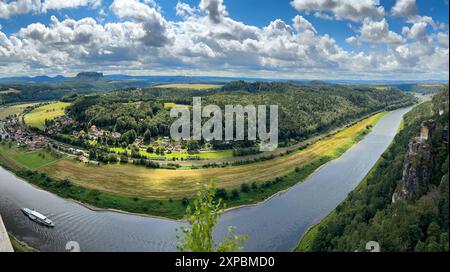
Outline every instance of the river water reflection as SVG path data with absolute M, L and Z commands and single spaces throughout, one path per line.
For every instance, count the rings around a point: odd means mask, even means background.
M 176 229 L 181 223 L 177 221 L 105 211 L 94 211 L 72 201 L 64 199 L 34 187 L 0 167 L 0 213 L 8 230 L 21 240 L 42 251 L 65 251 L 67 241 L 75 241 L 79 243 L 82 251 L 176 251 Z M 396 132 L 402 117 L 410 108 L 389 112 L 362 141 L 356 144 L 339 158 L 325 165 L 303 182 L 261 204 L 231 210 L 223 215 L 215 232 L 215 238 L 223 237 L 228 226 L 235 226 L 238 232 L 248 234 L 249 238 L 245 245 L 246 251 L 289 251 L 293 249 L 304 232 L 311 226 L 319 221 L 333 209 L 359 184 L 391 142 Z M 49 216 L 56 223 L 56 228 L 49 229 L 32 222 L 19 211 L 23 207 L 33 208 Z

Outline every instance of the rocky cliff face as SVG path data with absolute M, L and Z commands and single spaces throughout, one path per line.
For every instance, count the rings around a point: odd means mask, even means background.
M 441 142 L 445 144 L 448 144 L 449 133 L 449 129 L 447 125 L 446 128 L 445 126 L 442 132 L 441 138 Z
M 427 190 L 431 178 L 432 164 L 432 155 L 430 142 L 436 127 L 436 121 L 430 120 L 422 123 L 421 125 L 420 136 L 412 139 L 409 144 L 409 149 L 404 162 L 403 177 L 396 191 L 392 197 L 392 202 L 399 200 L 412 200 L 416 194 Z
M 435 131 L 436 127 L 436 122 L 433 120 L 430 120 L 422 122 L 420 132 L 420 138 L 426 140 L 431 139 Z

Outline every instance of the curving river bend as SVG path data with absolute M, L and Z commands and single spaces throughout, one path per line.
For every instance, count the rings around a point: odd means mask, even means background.
M 176 230 L 182 223 L 178 221 L 119 213 L 110 211 L 94 211 L 72 201 L 64 199 L 35 187 L 20 179 L 0 167 L 0 213 L 8 230 L 20 240 L 42 251 L 66 251 L 66 242 L 77 241 L 83 251 L 176 251 Z M 374 127 L 372 132 L 337 159 L 325 165 L 303 182 L 261 204 L 230 210 L 223 215 L 215 232 L 215 238 L 223 236 L 226 232 L 228 226 L 235 226 L 238 232 L 248 234 L 249 238 L 245 245 L 246 251 L 291 251 L 309 227 L 318 222 L 339 204 L 359 183 L 369 171 L 392 141 L 403 115 L 412 108 L 407 108 L 390 112 Z M 31 207 L 49 216 L 56 224 L 56 229 L 48 229 L 29 220 L 19 210 L 23 207 Z

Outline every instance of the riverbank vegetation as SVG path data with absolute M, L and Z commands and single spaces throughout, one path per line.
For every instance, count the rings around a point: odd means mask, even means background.
M 170 88 L 166 85 L 160 85 L 146 89 L 129 89 L 103 94 L 83 95 L 72 93 L 63 97 L 61 102 L 40 105 L 26 112 L 23 120 L 33 131 L 83 151 L 76 154 L 80 161 L 91 161 L 97 163 L 120 162 L 132 162 L 138 165 L 148 165 L 153 167 L 162 161 L 165 168 L 170 164 L 177 165 L 184 168 L 193 167 L 215 168 L 230 163 L 234 165 L 252 163 L 259 160 L 265 154 L 258 154 L 259 143 L 255 141 L 213 141 L 209 143 L 202 141 L 175 141 L 169 138 L 169 128 L 174 119 L 169 117 L 170 108 L 177 104 L 190 105 L 194 96 L 201 96 L 209 104 L 216 104 L 222 107 L 226 105 L 251 104 L 255 105 L 276 103 L 280 109 L 280 147 L 288 148 L 319 135 L 325 135 L 337 129 L 375 113 L 413 103 L 415 99 L 410 95 L 391 89 L 376 90 L 377 88 L 323 84 L 263 83 L 230 82 L 222 86 L 205 85 L 200 88 L 189 88 L 180 85 L 176 88 Z M 94 77 L 101 77 L 100 73 L 88 75 Z M 237 158 L 247 156 L 241 161 L 232 158 Z M 79 78 L 83 79 L 87 76 L 82 74 Z M 13 135 L 18 139 L 23 135 Z M 205 163 L 197 160 L 212 161 Z M 184 161 L 195 162 L 190 164 Z
M 14 252 L 36 252 L 36 250 L 28 246 L 21 242 L 15 237 L 13 235 L 9 234 L 9 239 L 10 237 L 11 244 L 14 250 Z
M 333 209 L 328 215 L 319 222 L 308 229 L 294 250 L 294 251 L 299 252 L 304 252 L 313 251 L 313 247 L 316 237 L 321 229 L 334 220 L 336 220 L 336 209 Z M 375 171 L 383 159 L 380 158 L 366 176 L 354 190 L 356 192 L 360 192 L 362 188 L 366 185 L 368 179 L 372 177 L 377 174 Z M 399 129 L 397 133 L 403 128 L 403 118 L 401 122 L 398 129 Z
M 120 133 L 120 138 L 109 137 L 105 133 L 98 142 L 112 146 L 119 146 L 128 145 L 137 139 L 147 142 L 170 136 L 170 126 L 175 119 L 170 117 L 170 108 L 166 105 L 192 105 L 193 97 L 201 96 L 204 104 L 214 104 L 223 109 L 225 105 L 271 105 L 275 104 L 279 106 L 279 133 L 280 142 L 285 145 L 294 142 L 302 141 L 317 133 L 322 133 L 339 127 L 365 116 L 380 111 L 393 109 L 413 104 L 416 99 L 412 96 L 393 89 L 379 90 L 373 88 L 337 85 L 304 85 L 285 83 L 268 83 L 258 82 L 254 83 L 236 82 L 231 82 L 218 89 L 210 89 L 203 91 L 188 89 L 168 89 L 156 88 L 133 90 L 126 90 L 99 95 L 80 96 L 74 100 L 67 113 L 77 124 L 74 130 L 88 132 L 92 125 L 105 131 Z M 219 141 L 215 141 L 211 143 L 213 149 L 251 148 L 255 143 L 247 141 L 233 141 L 226 143 Z M 196 149 L 201 149 L 204 143 L 200 142 Z
M 405 115 L 402 128 L 387 151 L 383 154 L 375 167 L 361 185 L 325 219 L 306 233 L 296 250 L 301 251 L 364 251 L 367 242 L 374 241 L 379 243 L 382 251 L 448 251 L 449 246 L 448 233 L 449 229 L 448 220 L 449 213 L 448 206 L 449 191 L 448 184 L 448 86 L 443 91 L 435 96 L 432 103 L 423 103 Z M 422 122 L 432 119 L 436 121 L 436 126 L 431 139 L 425 147 L 429 149 L 433 158 L 429 165 L 419 165 L 420 160 L 410 162 L 413 167 L 421 167 L 422 172 L 417 175 L 429 176 L 429 184 L 420 190 L 414 191 L 412 198 L 393 201 L 393 196 L 399 186 L 400 181 L 404 182 L 403 171 L 411 139 L 419 135 Z
M 315 143 L 302 150 L 270 160 L 242 165 L 203 169 L 180 169 L 176 170 L 162 169 L 152 169 L 136 166 L 132 164 L 122 164 L 116 163 L 98 166 L 90 165 L 70 159 L 63 159 L 38 170 L 58 179 L 69 179 L 74 183 L 85 187 L 121 195 L 127 195 L 140 197 L 161 199 L 190 197 L 195 195 L 201 188 L 202 184 L 212 179 L 217 180 L 218 186 L 227 190 L 239 189 L 242 183 L 255 183 L 259 186 L 268 181 L 272 181 L 278 178 L 284 178 L 297 168 L 301 168 L 318 161 L 324 161 L 334 158 L 348 148 L 368 131 L 371 125 L 375 124 L 384 114 L 380 113 L 364 120 L 329 137 Z
M 200 88 L 169 87 L 129 89 L 103 94 L 82 95 L 73 93 L 62 98 L 63 102 L 40 105 L 25 114 L 24 121 L 35 132 L 44 135 L 49 139 L 48 148 L 30 152 L 17 146 L 13 140 L 1 145 L 0 162 L 34 184 L 61 196 L 74 199 L 98 207 L 177 218 L 181 217 L 187 204 L 208 181 L 215 179 L 218 185 L 217 194 L 231 207 L 259 202 L 302 181 L 321 165 L 339 156 L 352 145 L 364 137 L 385 113 L 384 109 L 392 109 L 415 103 L 413 96 L 392 89 L 378 90 L 374 88 L 324 84 L 265 83 L 232 82 L 216 88 Z M 281 152 L 269 158 L 256 158 L 259 152 L 255 141 L 214 141 L 209 143 L 192 141 L 174 141 L 167 136 L 172 122 L 169 112 L 173 105 L 191 105 L 193 96 L 201 96 L 206 104 L 216 104 L 222 108 L 229 104 L 279 105 L 281 146 L 296 148 Z M 317 135 L 328 135 L 305 145 L 296 147 L 296 143 Z M 178 164 L 187 161 L 210 160 L 206 165 Z M 250 156 L 247 161 L 226 160 L 231 157 Z M 346 127 L 337 133 L 333 131 L 342 127 Z M 20 141 L 22 135 L 14 135 Z M 213 160 L 224 160 L 219 164 Z M 166 164 L 158 161 L 167 160 Z
M 212 179 L 216 179 L 218 186 L 217 193 L 230 207 L 259 202 L 302 181 L 321 165 L 339 156 L 355 143 L 363 138 L 378 121 L 383 117 L 384 113 L 380 113 L 363 120 L 354 125 L 298 151 L 268 161 L 264 161 L 247 165 L 208 169 L 181 169 L 177 170 L 159 169 L 148 169 L 127 164 L 120 164 L 96 166 L 84 164 L 69 158 L 64 158 L 33 171 L 25 167 L 18 161 L 13 159 L 9 156 L 0 156 L 0 162 L 23 178 L 40 187 L 64 197 L 74 199 L 97 207 L 117 209 L 131 212 L 149 214 L 175 218 L 180 218 L 183 214 L 186 206 L 201 188 L 202 184 Z M 0 154 L 6 154 L 11 147 L 14 152 L 26 152 L 6 143 L 1 143 L 3 150 Z

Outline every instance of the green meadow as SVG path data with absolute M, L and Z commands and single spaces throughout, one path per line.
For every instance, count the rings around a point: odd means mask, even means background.
M 63 157 L 58 154 L 44 150 L 40 150 L 30 151 L 24 148 L 13 147 L 15 146 L 10 147 L 5 143 L 0 143 L 0 158 L 3 158 L 4 160 L 11 161 L 15 164 L 17 164 L 27 169 L 34 170 L 45 166 L 55 162 Z
M 13 115 L 20 115 L 23 111 L 23 110 L 29 106 L 32 106 L 37 104 L 35 103 L 28 103 L 24 104 L 19 104 L 15 105 L 5 106 L 0 107 L 0 120 L 4 119 L 8 116 Z
M 65 113 L 65 108 L 70 105 L 70 103 L 62 102 L 58 102 L 46 105 L 38 107 L 25 115 L 24 120 L 27 125 L 43 130 L 45 127 L 45 120 L 51 120 L 64 115 Z
M 182 159 L 187 159 L 190 157 L 197 157 L 202 160 L 213 159 L 220 159 L 229 158 L 233 157 L 233 150 L 215 151 L 208 151 L 196 153 L 192 154 L 185 150 L 179 152 L 165 153 L 164 155 L 160 155 L 155 153 L 150 153 L 145 150 L 139 150 L 139 154 L 148 158 L 157 160 L 160 159 L 164 159 L 171 160 L 175 158 Z M 131 154 L 131 149 L 127 149 L 120 147 L 114 147 L 109 149 L 117 154 L 126 153 Z

